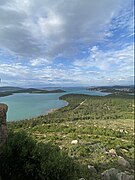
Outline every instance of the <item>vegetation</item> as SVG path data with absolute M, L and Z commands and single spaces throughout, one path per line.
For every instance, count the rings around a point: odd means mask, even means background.
M 104 86 L 96 87 L 88 88 L 88 90 L 97 91 L 105 92 L 114 93 L 121 93 L 119 94 L 124 93 L 124 94 L 127 93 L 134 93 L 134 86 L 130 85 L 132 86 Z
M 8 86 L 10 87 L 0 87 L 0 97 L 2 97 L 12 95 L 15 93 L 39 93 L 37 94 L 41 93 L 39 94 L 44 93 L 61 93 L 66 91 L 60 89 L 50 90 L 41 89 L 31 88 L 26 88 L 12 87 Z
M 68 180 L 83 178 L 87 180 L 93 180 L 100 179 L 100 176 L 103 171 L 112 167 L 116 168 L 121 171 L 127 171 L 133 174 L 134 162 L 134 134 L 133 130 L 134 116 L 134 105 L 133 96 L 127 94 L 125 95 L 121 94 L 109 95 L 102 97 L 83 95 L 68 94 L 59 98 L 70 103 L 67 106 L 46 115 L 28 120 L 8 123 L 9 133 L 11 130 L 13 134 L 9 134 L 9 141 L 0 157 L 0 162 L 3 162 L 0 168 L 1 169 L 7 166 L 7 176 L 9 176 L 11 170 L 12 162 L 16 162 L 16 166 L 17 170 L 14 174 L 18 179 L 23 177 L 25 179 L 29 178 L 36 179 L 49 179 L 47 180 L 56 179 L 64 180 L 67 176 Z M 118 156 L 122 156 L 129 162 L 131 166 L 130 168 L 122 166 L 118 163 Z M 95 167 L 98 173 L 93 173 L 88 168 L 90 164 Z M 108 151 L 112 149 L 116 150 L 117 156 L 112 156 Z M 20 131 L 25 131 L 26 135 L 20 135 Z M 19 155 L 19 160 L 14 161 Z M 7 179 L 15 179 L 10 177 Z M 1 172 L 5 173 L 2 169 Z M 74 139 L 76 143 L 73 143 Z M 16 149 L 19 151 L 16 153 Z M 17 174 L 20 174 L 18 178 Z
M 65 91 L 60 89 L 52 90 L 36 89 L 37 88 L 27 88 L 29 89 L 24 89 L 15 91 L 12 93 L 58 93 L 65 92 Z
M 48 180 L 55 180 L 53 179 L 59 180 L 64 178 L 65 180 L 74 179 L 75 175 L 75 173 L 74 169 L 75 165 L 70 157 L 67 156 L 64 152 L 60 152 L 59 148 L 53 145 L 49 144 L 37 143 L 31 138 L 26 135 L 27 134 L 23 132 L 19 132 L 17 133 L 10 133 L 7 145 L 4 148 L 1 154 L 0 155 L 0 170 L 1 178 L 5 180 L 7 179 L 22 180 L 36 179 L 37 180 L 45 179 Z
M 13 94 L 10 92 L 0 92 L 0 97 L 9 96 Z

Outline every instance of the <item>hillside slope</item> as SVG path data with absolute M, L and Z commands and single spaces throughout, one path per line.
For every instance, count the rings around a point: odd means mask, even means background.
M 85 95 L 78 95 L 72 94 L 66 95 L 60 98 L 69 102 L 68 106 L 55 111 L 47 115 L 27 120 L 9 123 L 7 128 L 15 132 L 25 131 L 28 135 L 38 142 L 45 144 L 51 144 L 59 147 L 60 151 L 66 153 L 68 157 L 71 157 L 73 161 L 77 164 L 75 171 L 77 172 L 76 179 L 83 178 L 88 180 L 101 179 L 101 173 L 111 168 L 114 168 L 120 172 L 125 173 L 126 170 L 130 175 L 128 175 L 132 178 L 134 166 L 134 119 L 134 104 L 132 96 L 121 97 L 121 96 L 112 96 L 101 97 Z M 124 176 L 128 176 L 127 174 Z

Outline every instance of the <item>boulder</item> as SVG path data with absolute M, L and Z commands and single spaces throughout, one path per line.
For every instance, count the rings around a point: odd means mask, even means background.
M 120 156 L 118 156 L 118 162 L 121 166 L 129 168 L 131 167 L 130 163 L 122 157 Z
M 128 150 L 124 149 L 122 149 L 123 154 L 124 153 L 128 153 Z
M 126 171 L 125 172 L 121 172 L 117 174 L 117 179 L 120 180 L 134 180 L 134 176 L 130 174 Z
M 118 169 L 112 168 L 110 169 L 109 169 L 105 171 L 101 174 L 101 180 L 134 180 L 134 176 L 132 175 L 128 172 L 127 171 L 123 172 L 119 172 Z
M 110 149 L 108 153 L 106 153 L 113 157 L 116 157 L 117 155 L 116 150 L 114 149 Z
M 71 144 L 78 144 L 78 140 L 73 140 L 72 139 Z
M 101 174 L 101 180 L 112 180 L 118 178 L 116 177 L 118 173 L 118 170 L 114 168 L 110 168 L 112 169 L 109 169 L 105 171 Z
M 88 165 L 89 172 L 92 174 L 96 174 L 97 172 L 97 171 L 94 166 Z

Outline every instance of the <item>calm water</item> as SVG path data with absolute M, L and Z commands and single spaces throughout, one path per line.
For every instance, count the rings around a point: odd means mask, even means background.
M 59 100 L 59 97 L 65 94 L 73 93 L 80 94 L 100 95 L 103 96 L 107 94 L 105 93 L 85 90 L 84 88 L 60 88 L 66 90 L 66 93 L 56 93 L 38 94 L 32 94 L 24 93 L 16 94 L 9 96 L 4 97 L 0 97 L 0 103 L 6 103 L 8 106 L 9 107 L 7 115 L 7 121 L 20 120 L 22 119 L 35 117 L 43 114 L 47 114 L 48 113 L 50 109 L 59 108 L 63 107 L 67 105 L 67 102 L 63 101 L 64 100 Z

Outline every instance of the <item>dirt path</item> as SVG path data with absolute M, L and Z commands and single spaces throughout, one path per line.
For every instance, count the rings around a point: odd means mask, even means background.
M 79 108 L 79 107 L 85 103 L 87 99 L 86 99 L 79 104 L 77 104 L 79 105 L 72 110 L 75 110 Z

